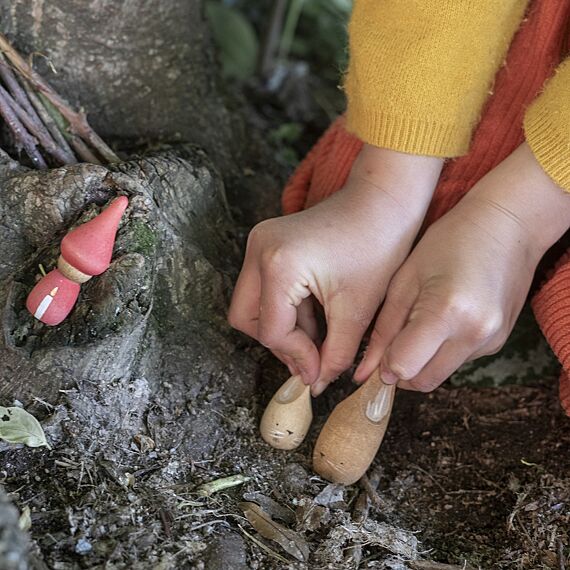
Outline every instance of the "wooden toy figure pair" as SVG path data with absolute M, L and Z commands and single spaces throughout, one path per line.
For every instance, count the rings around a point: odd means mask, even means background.
M 395 385 L 385 385 L 381 380 L 377 369 L 360 388 L 335 407 L 319 435 L 313 453 L 313 468 L 321 476 L 335 483 L 352 484 L 363 476 L 375 457 L 386 431 L 390 416 L 395 392 Z M 266 442 L 278 449 L 291 450 L 299 446 L 307 434 L 313 417 L 310 391 L 310 387 L 303 384 L 299 376 L 293 376 L 277 391 L 268 405 L 262 418 L 260 428 L 261 435 Z

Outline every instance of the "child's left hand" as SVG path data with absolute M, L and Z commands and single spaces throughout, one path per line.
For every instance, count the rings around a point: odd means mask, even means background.
M 366 353 L 355 374 L 355 381 L 364 381 L 381 362 L 381 377 L 386 384 L 398 383 L 399 387 L 427 392 L 436 388 L 466 361 L 498 352 L 510 333 L 526 299 L 537 264 L 547 249 L 560 238 L 570 225 L 570 196 L 558 187 L 544 172 L 527 145 L 523 144 L 507 159 L 479 182 L 460 203 L 431 227 L 393 278 L 376 324 Z

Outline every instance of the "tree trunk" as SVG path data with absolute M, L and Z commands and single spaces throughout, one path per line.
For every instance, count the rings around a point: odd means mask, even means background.
M 153 2 L 58 0 L 0 0 L 0 17 L 4 28 L 22 54 L 33 53 L 45 76 L 72 104 L 84 107 L 98 134 L 122 147 L 147 143 L 184 141 L 192 144 L 107 167 L 84 164 L 41 172 L 27 170 L 4 154 L 0 155 L 0 298 L 2 333 L 0 340 L 0 405 L 10 405 L 17 399 L 43 420 L 55 454 L 0 446 L 9 479 L 58 499 L 58 506 L 43 524 L 48 533 L 62 534 L 57 513 L 77 507 L 76 499 L 50 475 L 32 480 L 40 464 L 50 473 L 61 448 L 91 473 L 97 494 L 106 483 L 96 474 L 102 469 L 132 463 L 133 441 L 153 441 L 145 451 L 153 458 L 146 468 L 163 452 L 177 459 L 160 485 L 185 478 L 188 465 L 212 452 L 222 435 L 224 418 L 252 397 L 259 365 L 252 352 L 235 349 L 241 342 L 224 321 L 230 293 L 239 265 L 242 233 L 232 217 L 223 185 L 224 178 L 238 197 L 245 188 L 245 174 L 259 158 L 258 149 L 244 138 L 244 121 L 239 112 L 228 113 L 216 79 L 213 52 L 198 0 Z M 129 196 L 130 204 L 119 229 L 113 263 L 107 272 L 85 284 L 73 313 L 59 326 L 51 328 L 37 322 L 23 305 L 42 265 L 48 270 L 55 267 L 61 239 L 72 225 L 88 220 L 118 193 Z M 84 525 L 53 545 L 45 535 L 35 535 L 39 559 L 67 568 L 65 558 L 86 554 L 96 531 Z M 263 189 L 266 198 L 251 198 L 250 221 L 268 204 L 276 212 L 277 196 L 266 189 L 279 187 L 270 176 L 248 174 L 249 187 Z M 101 503 L 101 516 L 116 503 L 111 495 Z M 138 554 L 131 552 L 127 567 L 142 563 Z M 7 555 L 0 550 L 0 569 L 8 567 Z

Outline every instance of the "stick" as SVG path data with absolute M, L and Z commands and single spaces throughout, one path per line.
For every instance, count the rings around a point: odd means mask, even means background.
M 67 120 L 63 117 L 59 111 L 44 95 L 40 93 L 38 98 L 44 108 L 53 121 L 59 131 L 65 139 L 67 139 L 79 157 L 83 161 L 99 165 L 102 164 L 101 160 L 97 157 L 79 136 L 69 130 Z
M 39 142 L 48 153 L 63 165 L 69 163 L 67 154 L 60 148 L 56 144 L 43 125 L 35 121 L 12 97 L 4 88 L 1 84 L 0 87 L 0 94 L 5 100 L 23 124 L 28 130 Z
M 55 128 L 55 132 L 51 132 L 48 125 L 42 120 L 31 101 L 31 95 L 37 98 L 34 93 L 30 88 L 30 94 L 26 92 L 27 85 L 24 78 L 22 86 L 18 81 L 10 66 L 6 61 L 4 55 L 0 52 L 0 75 L 14 98 L 21 106 L 35 123 L 45 132 L 45 136 L 53 139 L 54 143 L 60 147 L 61 151 L 65 156 L 65 160 L 64 164 L 75 164 L 77 161 L 71 149 L 57 128 Z
M 17 146 L 21 145 L 34 164 L 39 169 L 47 169 L 47 164 L 37 148 L 37 140 L 32 136 L 28 132 L 18 119 L 7 100 L 0 93 L 0 113 L 15 137 Z
M 78 162 L 71 148 L 54 120 L 43 105 L 37 94 L 32 89 L 28 82 L 23 78 L 22 85 L 24 90 L 33 107 L 52 136 L 60 147 L 73 158 L 73 163 Z
M 92 146 L 101 156 L 106 161 L 110 163 L 119 161 L 118 157 L 92 129 L 88 123 L 84 113 L 73 111 L 65 100 L 54 91 L 30 66 L 15 50 L 4 35 L 0 33 L 0 50 L 2 50 L 15 68 L 42 94 L 51 102 L 68 122 L 71 132 L 76 134 L 82 138 Z
M 313 452 L 313 467 L 318 474 L 333 482 L 348 485 L 354 483 L 363 476 L 372 462 L 384 437 L 391 413 L 396 386 L 382 384 L 377 369 L 366 382 L 354 393 L 336 406 L 320 433 Z
M 3 54 L 0 52 L 0 76 L 4 82 L 7 88 L 11 93 L 15 99 L 26 111 L 33 119 L 39 122 L 40 119 L 30 102 L 23 88 L 17 80 L 12 70 L 7 63 Z

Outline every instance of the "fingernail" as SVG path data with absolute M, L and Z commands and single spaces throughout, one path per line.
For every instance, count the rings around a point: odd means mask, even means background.
M 357 383 L 361 383 L 363 381 L 361 369 L 362 365 L 362 362 L 356 369 L 353 375 L 353 381 Z
M 396 384 L 399 380 L 399 378 L 390 370 L 386 368 L 382 365 L 380 371 L 380 377 L 382 381 L 386 384 Z
M 311 389 L 311 393 L 313 397 L 316 397 L 323 393 L 327 386 L 327 383 L 323 381 L 317 381 L 316 383 L 312 385 Z

